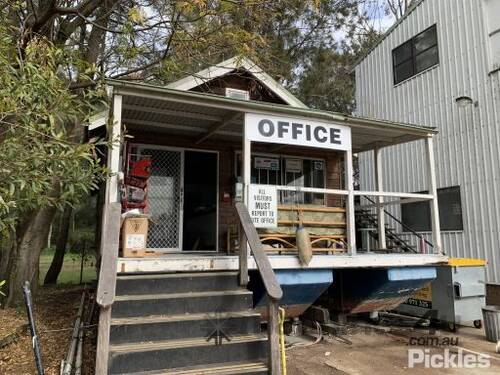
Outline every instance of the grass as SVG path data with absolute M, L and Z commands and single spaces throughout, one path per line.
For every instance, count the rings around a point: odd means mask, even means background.
M 57 281 L 58 284 L 79 284 L 80 280 L 80 265 L 81 259 L 78 254 L 66 254 L 64 260 L 63 266 Z M 39 270 L 40 268 L 40 283 L 43 284 L 44 279 L 52 261 L 54 251 L 49 249 L 43 251 L 40 257 Z M 90 282 L 96 278 L 95 260 L 94 257 L 89 257 L 84 263 L 82 279 L 84 284 Z

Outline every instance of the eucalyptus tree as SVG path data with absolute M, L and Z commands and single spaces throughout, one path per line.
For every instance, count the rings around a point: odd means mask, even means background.
M 104 78 L 113 78 L 157 82 L 167 82 L 238 54 L 247 56 L 290 87 L 296 84 L 295 76 L 303 69 L 302 65 L 311 50 L 321 44 L 327 45 L 335 30 L 353 28 L 359 19 L 357 0 L 54 0 L 1 0 L 0 15 L 0 98 L 0 224 L 2 252 L 0 262 L 0 279 L 7 279 L 7 304 L 21 301 L 21 285 L 26 279 L 37 285 L 39 256 L 47 238 L 56 210 L 76 204 L 106 176 L 106 170 L 101 165 L 98 142 L 84 142 L 84 123 L 95 110 L 106 105 Z

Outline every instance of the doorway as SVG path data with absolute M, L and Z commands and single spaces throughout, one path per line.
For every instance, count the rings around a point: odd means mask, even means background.
M 185 151 L 184 158 L 184 196 L 183 239 L 183 251 L 215 251 L 217 248 L 217 200 L 218 195 L 217 188 L 217 153 L 193 151 Z
M 162 252 L 197 251 L 204 252 L 208 251 L 213 252 L 218 250 L 218 152 L 181 149 L 157 146 L 138 146 L 137 154 L 151 157 L 151 174 L 148 184 L 148 212 L 151 218 L 148 233 L 147 247 Z

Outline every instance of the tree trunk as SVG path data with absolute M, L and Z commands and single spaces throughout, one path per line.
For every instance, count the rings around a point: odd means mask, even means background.
M 45 207 L 26 216 L 26 218 L 20 222 L 16 228 L 16 232 L 15 241 L 13 241 L 5 276 L 7 282 L 6 287 L 7 296 L 5 306 L 15 306 L 21 304 L 23 300 L 22 286 L 25 281 L 29 281 L 35 294 L 38 285 L 39 261 L 40 254 L 46 243 L 51 222 L 52 222 L 56 212 L 56 207 Z
M 15 233 L 13 230 L 9 230 L 8 236 L 1 239 L 0 240 L 1 251 L 0 256 L 0 281 L 5 280 L 6 278 L 7 268 L 12 251 L 15 241 Z
M 61 217 L 55 251 L 51 264 L 48 270 L 44 280 L 44 285 L 53 284 L 57 284 L 57 279 L 59 275 L 63 265 L 65 255 L 69 232 L 69 228 L 71 220 L 71 217 L 73 210 L 70 206 L 66 206 Z

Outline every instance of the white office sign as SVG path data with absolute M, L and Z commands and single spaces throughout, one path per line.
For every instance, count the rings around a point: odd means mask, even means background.
M 275 186 L 269 185 L 264 185 L 250 184 L 248 194 L 248 205 L 250 216 L 256 228 L 276 228 L 277 226 L 278 213 L 277 208 L 277 190 Z
M 245 127 L 246 137 L 251 141 L 282 144 L 294 145 L 347 151 L 351 149 L 351 129 L 346 126 L 295 118 L 252 113 L 245 113 Z

